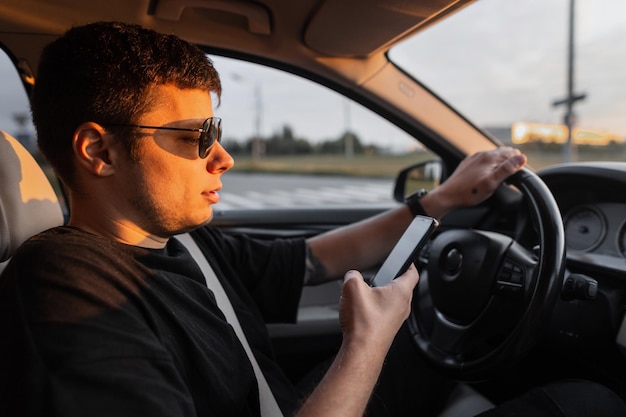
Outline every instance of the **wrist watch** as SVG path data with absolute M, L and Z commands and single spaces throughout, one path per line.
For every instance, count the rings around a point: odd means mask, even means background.
M 405 202 L 414 216 L 421 215 L 427 215 L 427 214 L 422 205 L 420 201 L 429 191 L 423 188 L 412 194 L 405 199 Z

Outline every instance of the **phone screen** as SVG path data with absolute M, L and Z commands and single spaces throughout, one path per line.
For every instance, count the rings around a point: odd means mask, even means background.
M 439 224 L 437 220 L 433 218 L 425 216 L 416 216 L 407 228 L 377 272 L 372 281 L 372 286 L 383 286 L 400 275 L 405 272 L 418 256 L 419 252 L 426 242 L 431 234 Z

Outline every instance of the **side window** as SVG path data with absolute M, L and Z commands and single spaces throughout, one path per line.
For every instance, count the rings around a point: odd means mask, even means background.
M 17 70 L 10 58 L 0 47 L 0 130 L 4 131 L 18 140 L 35 158 L 46 173 L 55 190 L 60 202 L 64 207 L 65 212 L 67 212 L 63 193 L 59 182 L 52 169 L 42 156 L 36 144 L 36 135 L 30 111 L 30 107 L 27 93 L 23 85 Z
M 222 96 L 219 105 L 214 104 L 215 114 L 223 119 L 223 144 L 236 161 L 233 169 L 222 177 L 225 188 L 220 192 L 221 200 L 217 207 L 224 210 L 278 207 L 356 205 L 393 204 L 392 191 L 395 176 L 403 167 L 421 160 L 433 159 L 434 155 L 413 138 L 380 116 L 328 88 L 291 74 L 263 66 L 221 57 L 211 56 L 222 82 Z
M 31 153 L 36 152 L 36 143 L 34 129 L 30 113 L 28 98 L 14 64 L 4 51 L 0 49 L 0 77 L 1 81 L 0 86 L 0 129 L 10 134 L 21 142 Z

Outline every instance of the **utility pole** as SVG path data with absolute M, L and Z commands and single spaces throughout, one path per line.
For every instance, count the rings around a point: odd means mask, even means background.
M 257 83 L 255 83 L 255 137 L 252 143 L 252 159 L 255 163 L 259 161 L 262 153 L 261 124 L 262 110 L 262 103 L 261 86 Z
M 344 103 L 345 132 L 344 137 L 344 153 L 346 159 L 352 159 L 354 155 L 354 137 L 352 133 L 351 124 L 351 114 L 350 101 L 346 99 Z
M 567 128 L 567 140 L 563 148 L 564 158 L 565 162 L 572 162 L 575 158 L 575 145 L 572 134 L 574 125 L 576 124 L 576 118 L 573 109 L 573 104 L 577 101 L 582 100 L 586 98 L 586 94 L 574 94 L 574 32 L 575 0 L 570 0 L 568 35 L 567 77 L 567 95 L 565 99 L 557 100 L 552 103 L 554 107 L 562 105 L 566 106 L 564 122 Z

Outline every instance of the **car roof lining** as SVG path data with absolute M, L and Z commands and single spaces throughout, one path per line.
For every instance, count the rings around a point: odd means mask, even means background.
M 271 14 L 267 8 L 259 4 L 246 1 L 234 0 L 214 0 L 208 1 L 188 0 L 184 1 L 178 0 L 152 0 L 149 6 L 148 14 L 152 14 L 157 18 L 165 20 L 176 21 L 180 20 L 185 9 L 196 9 L 197 13 L 202 14 L 214 12 L 221 12 L 245 19 L 247 29 L 251 34 L 268 35 L 271 33 Z
M 471 3 L 476 0 L 360 0 L 359 18 L 353 18 L 353 5 L 343 0 L 301 0 L 290 2 L 271 0 L 256 1 L 246 0 L 111 0 L 105 2 L 82 2 L 79 9 L 70 2 L 56 1 L 51 4 L 42 0 L 21 0 L 19 5 L 0 6 L 1 32 L 61 34 L 70 27 L 98 20 L 117 20 L 136 23 L 164 32 L 174 32 L 191 41 L 251 53 L 250 46 L 281 49 L 277 39 L 298 39 L 303 45 L 329 57 L 367 57 L 377 53 L 383 53 L 394 42 L 418 31 Z M 257 42 L 252 41 L 255 37 L 260 38 Z

